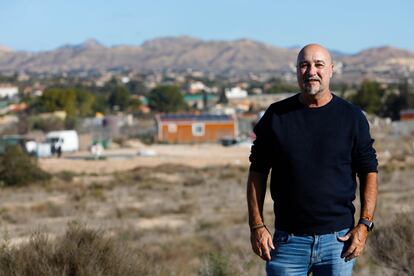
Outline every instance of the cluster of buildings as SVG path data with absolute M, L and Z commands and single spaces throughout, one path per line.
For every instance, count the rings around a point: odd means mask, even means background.
M 280 93 L 270 94 L 266 92 L 275 84 L 274 79 L 270 81 L 266 76 L 250 74 L 243 79 L 236 77 L 227 77 L 223 79 L 211 74 L 190 70 L 186 72 L 156 72 L 138 75 L 131 72 L 125 72 L 118 74 L 107 72 L 94 77 L 90 76 L 78 79 L 79 83 L 86 86 L 104 87 L 108 82 L 115 80 L 120 83 L 127 85 L 132 82 L 139 83 L 144 91 L 134 91 L 135 97 L 139 97 L 142 104 L 140 108 L 142 113 L 150 113 L 151 111 L 147 104 L 146 95 L 154 88 L 160 85 L 174 85 L 179 87 L 183 94 L 187 105 L 191 107 L 191 113 L 173 114 L 158 114 L 154 117 L 156 132 L 155 137 L 157 141 L 169 143 L 193 143 L 227 141 L 248 138 L 251 134 L 252 126 L 257 119 L 257 114 L 267 108 L 270 103 L 282 100 L 293 95 L 295 93 Z M 0 126 L 10 112 L 18 112 L 24 110 L 28 107 L 26 103 L 20 103 L 12 100 L 19 97 L 19 88 L 15 85 L 8 83 L 0 83 Z M 33 96 L 40 96 L 44 87 L 48 86 L 47 79 L 39 78 L 31 85 L 21 88 L 21 94 Z M 401 120 L 414 120 L 414 111 L 405 109 L 401 114 Z M 276 82 L 293 83 L 291 75 L 276 80 Z M 70 76 L 60 76 L 62 82 Z M 27 81 L 27 78 L 18 77 L 19 81 Z

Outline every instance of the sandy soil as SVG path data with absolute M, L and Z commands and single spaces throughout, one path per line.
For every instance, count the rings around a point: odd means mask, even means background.
M 250 151 L 250 147 L 248 145 L 229 147 L 213 144 L 207 144 L 203 145 L 163 145 L 143 146 L 135 148 L 106 150 L 103 154 L 107 158 L 104 160 L 85 160 L 93 158 L 89 152 L 84 151 L 73 154 L 65 154 L 62 159 L 52 158 L 39 159 L 40 166 L 47 171 L 54 173 L 62 171 L 72 171 L 78 173 L 110 173 L 116 171 L 125 171 L 136 167 L 147 166 L 154 166 L 167 163 L 187 165 L 198 167 L 217 165 L 249 165 L 248 159 Z M 154 154 L 156 156 L 144 156 Z

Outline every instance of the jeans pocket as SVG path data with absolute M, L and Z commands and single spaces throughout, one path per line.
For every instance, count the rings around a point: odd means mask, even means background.
M 276 230 L 274 236 L 273 240 L 274 244 L 281 244 L 288 243 L 290 239 L 290 234 L 284 231 Z

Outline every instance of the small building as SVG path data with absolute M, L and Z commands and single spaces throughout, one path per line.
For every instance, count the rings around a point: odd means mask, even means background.
M 15 86 L 8 84 L 0 84 L 0 99 L 7 98 L 11 99 L 12 98 L 16 96 L 17 96 L 19 91 L 17 86 Z
M 232 88 L 226 88 L 225 90 L 225 94 L 228 100 L 237 99 L 243 99 L 247 97 L 248 96 L 248 92 L 247 91 L 242 89 L 239 87 L 234 87 Z
M 162 114 L 156 116 L 157 130 L 157 138 L 159 142 L 174 143 L 206 143 L 211 142 L 215 143 L 224 140 L 235 140 L 238 135 L 237 121 L 235 117 L 230 115 L 225 115 L 203 114 L 198 115 L 190 114 Z
M 407 109 L 405 110 L 401 110 L 400 113 L 400 120 L 403 121 L 414 120 L 414 109 Z

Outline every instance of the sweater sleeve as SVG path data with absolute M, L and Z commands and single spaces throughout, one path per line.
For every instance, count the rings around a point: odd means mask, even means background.
M 271 167 L 271 157 L 269 153 L 272 146 L 270 145 L 271 139 L 270 140 L 271 132 L 271 114 L 270 107 L 256 125 L 253 130 L 255 134 L 256 138 L 253 142 L 251 149 L 251 153 L 249 157 L 250 163 L 250 171 L 258 172 L 264 174 L 268 174 Z
M 364 174 L 371 172 L 378 172 L 378 163 L 375 150 L 373 146 L 374 141 L 375 140 L 371 138 L 369 126 L 368 122 L 364 114 L 359 109 L 358 114 L 356 132 L 356 136 L 354 141 L 353 156 L 353 163 L 355 172 L 359 175 Z

